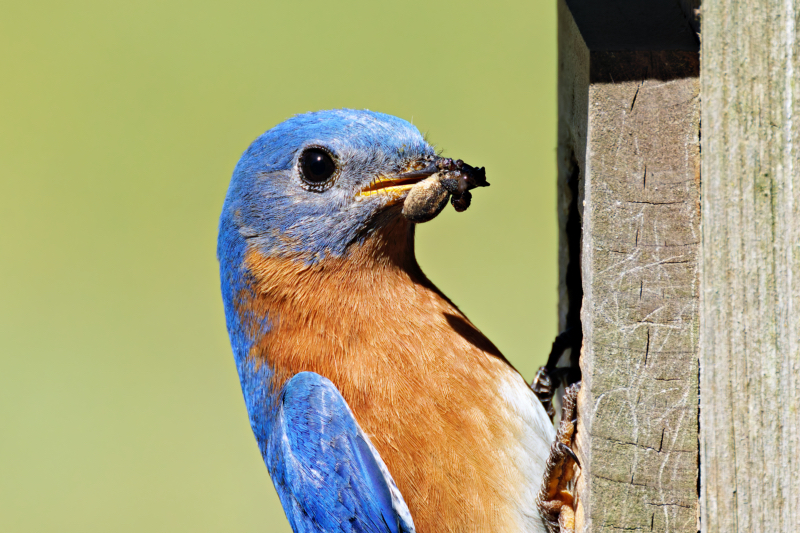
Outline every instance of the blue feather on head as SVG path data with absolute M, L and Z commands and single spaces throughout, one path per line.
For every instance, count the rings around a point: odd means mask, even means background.
M 350 244 L 365 236 L 365 231 L 372 229 L 371 221 L 393 201 L 389 195 L 362 196 L 357 193 L 377 175 L 392 175 L 401 172 L 414 163 L 434 156 L 434 150 L 423 138 L 417 129 L 405 120 L 373 111 L 344 109 L 315 112 L 292 117 L 263 134 L 251 144 L 236 166 L 223 209 L 221 228 L 237 228 L 240 235 L 227 231 L 220 234 L 220 249 L 228 252 L 231 238 L 243 247 L 245 238 L 251 239 L 266 256 L 301 256 L 311 264 L 326 256 L 341 256 Z M 319 148 L 329 153 L 336 162 L 337 170 L 335 178 L 321 190 L 312 188 L 303 178 L 298 160 L 308 148 Z

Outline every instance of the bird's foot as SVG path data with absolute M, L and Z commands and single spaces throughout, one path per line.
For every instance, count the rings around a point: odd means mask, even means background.
M 572 449 L 575 433 L 576 406 L 577 395 L 580 388 L 580 383 L 576 383 L 567 388 L 563 401 L 562 416 L 555 440 L 551 447 L 545 470 L 542 488 L 537 499 L 538 508 L 550 533 L 574 533 L 574 525 L 575 513 L 573 496 L 568 487 L 575 474 L 575 466 L 581 467 L 578 459 Z
M 555 410 L 553 404 L 553 399 L 559 387 L 580 381 L 580 369 L 574 366 L 557 366 L 566 350 L 571 349 L 572 353 L 579 353 L 582 340 L 582 329 L 573 327 L 561 332 L 554 340 L 548 359 L 547 364 L 539 368 L 530 386 L 552 421 L 555 415 Z
M 540 366 L 530 386 L 530 387 L 544 408 L 552 423 L 555 412 L 553 405 L 553 398 L 558 387 L 558 379 L 554 376 L 552 371 L 546 366 Z

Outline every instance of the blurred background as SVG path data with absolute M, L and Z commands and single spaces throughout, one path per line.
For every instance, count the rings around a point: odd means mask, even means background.
M 290 532 L 250 430 L 224 325 L 215 252 L 217 221 L 230 175 L 241 153 L 256 136 L 293 114 L 334 107 L 368 108 L 412 120 L 446 154 L 486 168 L 491 187 L 476 192 L 472 208 L 458 215 L 451 208 L 418 230 L 418 257 L 424 271 L 493 340 L 529 381 L 545 358 L 556 331 L 557 250 L 555 201 L 556 85 L 555 2 L 551 0 L 478 2 L 324 2 L 80 1 L 5 2 L 0 14 L 0 532 Z

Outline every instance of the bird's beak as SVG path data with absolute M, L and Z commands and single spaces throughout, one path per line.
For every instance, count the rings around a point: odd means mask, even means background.
M 380 176 L 374 179 L 365 187 L 358 192 L 356 196 L 370 196 L 378 194 L 386 194 L 399 195 L 408 191 L 417 183 L 434 174 L 441 170 L 433 163 L 424 168 L 391 176 Z

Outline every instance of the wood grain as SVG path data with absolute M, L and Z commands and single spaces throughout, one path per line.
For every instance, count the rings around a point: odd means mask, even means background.
M 577 173 L 582 225 L 581 265 L 584 295 L 581 315 L 584 341 L 581 363 L 584 384 L 579 395 L 577 449 L 583 468 L 578 483 L 577 531 L 636 531 L 697 532 L 698 380 L 700 213 L 699 149 L 699 65 L 696 36 L 678 3 L 652 2 L 646 11 L 627 2 L 603 2 L 608 14 L 627 8 L 625 25 L 595 12 L 597 4 L 570 0 L 559 5 L 559 218 L 568 219 L 572 194 L 567 182 Z M 566 232 L 562 232 L 561 269 L 569 262 Z M 654 17 L 646 20 L 636 27 L 636 17 Z M 636 30 L 620 36 L 630 24 Z M 562 301 L 562 321 L 568 304 Z M 562 298 L 569 292 L 562 287 Z
M 800 530 L 800 306 L 800 189 L 798 151 L 800 112 L 800 68 L 797 29 L 800 24 L 800 6 L 796 0 L 706 0 L 702 5 L 703 175 L 703 291 L 701 348 L 701 523 L 703 532 L 784 532 Z

